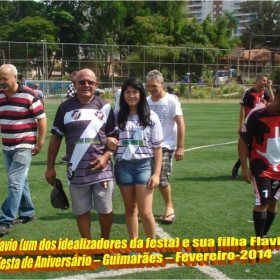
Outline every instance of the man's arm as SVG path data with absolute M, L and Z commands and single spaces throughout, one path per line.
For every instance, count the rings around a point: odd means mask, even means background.
M 174 119 L 177 125 L 177 147 L 175 153 L 175 157 L 176 161 L 179 161 L 183 159 L 184 157 L 184 148 L 183 150 L 184 145 L 185 133 L 185 128 L 184 119 L 182 115 L 176 115 Z
M 245 117 L 246 112 L 245 114 L 245 109 L 246 107 L 242 105 L 241 105 L 240 109 L 239 120 L 239 128 L 237 133 L 240 134 L 240 132 L 244 123 Z
M 274 100 L 274 94 L 272 88 L 272 80 L 269 80 L 266 85 L 266 87 L 268 90 L 269 98 L 268 102 L 270 102 Z
M 52 134 L 49 145 L 48 151 L 47 166 L 47 170 L 45 174 L 45 177 L 47 181 L 49 184 L 53 184 L 56 178 L 55 166 L 55 162 L 61 143 L 62 139 L 57 136 L 58 135 Z
M 241 165 L 242 171 L 242 177 L 247 183 L 251 183 L 251 178 L 252 176 L 251 171 L 247 164 L 248 150 L 248 145 L 246 141 L 241 137 L 239 137 L 238 144 L 238 149 L 239 157 Z
M 32 154 L 33 156 L 39 153 L 42 149 L 43 148 L 46 134 L 47 121 L 46 117 L 39 119 L 37 122 L 38 133 L 37 142 L 33 149 L 32 150 Z

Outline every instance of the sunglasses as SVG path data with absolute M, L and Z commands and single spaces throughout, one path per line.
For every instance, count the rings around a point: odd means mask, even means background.
M 86 83 L 90 86 L 92 86 L 97 83 L 94 81 L 85 80 L 81 80 L 77 82 L 81 85 L 85 85 Z

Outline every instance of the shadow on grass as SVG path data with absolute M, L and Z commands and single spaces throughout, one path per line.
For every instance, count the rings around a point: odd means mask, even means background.
M 39 161 L 33 160 L 31 165 L 36 166 L 45 166 L 45 167 L 47 166 L 47 162 L 46 160 L 42 161 Z M 63 160 L 57 162 L 56 161 L 55 166 L 60 166 L 65 165 L 66 167 L 66 165 L 65 161 L 61 161 Z
M 190 181 L 194 182 L 199 181 L 235 181 L 242 180 L 241 175 L 240 178 L 236 179 L 231 178 L 231 175 L 224 175 L 226 176 L 222 176 L 204 177 L 191 177 L 177 178 L 173 178 L 172 181 L 180 181 L 185 182 Z
M 46 222 L 62 220 L 68 219 L 70 220 L 74 220 L 76 219 L 74 214 L 73 213 L 66 212 L 62 213 L 57 213 L 53 215 L 39 217 L 35 219 Z M 116 224 L 125 224 L 125 219 L 124 214 L 114 214 L 114 218 L 113 223 Z M 91 211 L 91 221 L 98 221 L 98 213 Z

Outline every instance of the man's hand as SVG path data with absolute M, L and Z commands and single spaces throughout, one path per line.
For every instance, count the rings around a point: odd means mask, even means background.
M 177 149 L 175 151 L 175 160 L 178 161 L 183 160 L 184 156 L 184 152 L 183 147 L 177 147 Z
M 242 176 L 243 180 L 250 184 L 251 183 L 252 175 L 250 168 L 247 166 L 246 167 L 242 167 Z
M 32 150 L 32 156 L 34 156 L 41 152 L 41 151 L 43 147 L 44 146 L 37 143 Z
M 242 129 L 242 126 L 239 126 L 239 128 L 237 134 L 239 134 L 239 136 Z
M 47 169 L 46 174 L 45 172 L 45 177 L 48 183 L 52 185 L 53 185 L 54 181 L 55 183 L 56 177 L 56 173 L 55 169 Z
M 93 161 L 91 163 L 92 166 L 91 171 L 96 171 L 94 170 L 102 169 L 100 170 L 104 169 L 110 157 L 109 153 L 107 152 L 105 152 L 105 154 L 97 158 Z
M 271 87 L 272 85 L 272 80 L 268 80 L 266 84 L 265 83 L 265 87 Z

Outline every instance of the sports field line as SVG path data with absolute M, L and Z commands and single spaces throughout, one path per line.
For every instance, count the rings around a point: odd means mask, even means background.
M 194 147 L 194 148 L 185 149 L 184 152 L 186 152 L 199 149 L 211 147 L 216 146 L 227 145 L 236 143 L 239 141 L 234 141 L 230 142 L 216 144 L 212 144 L 203 146 Z

